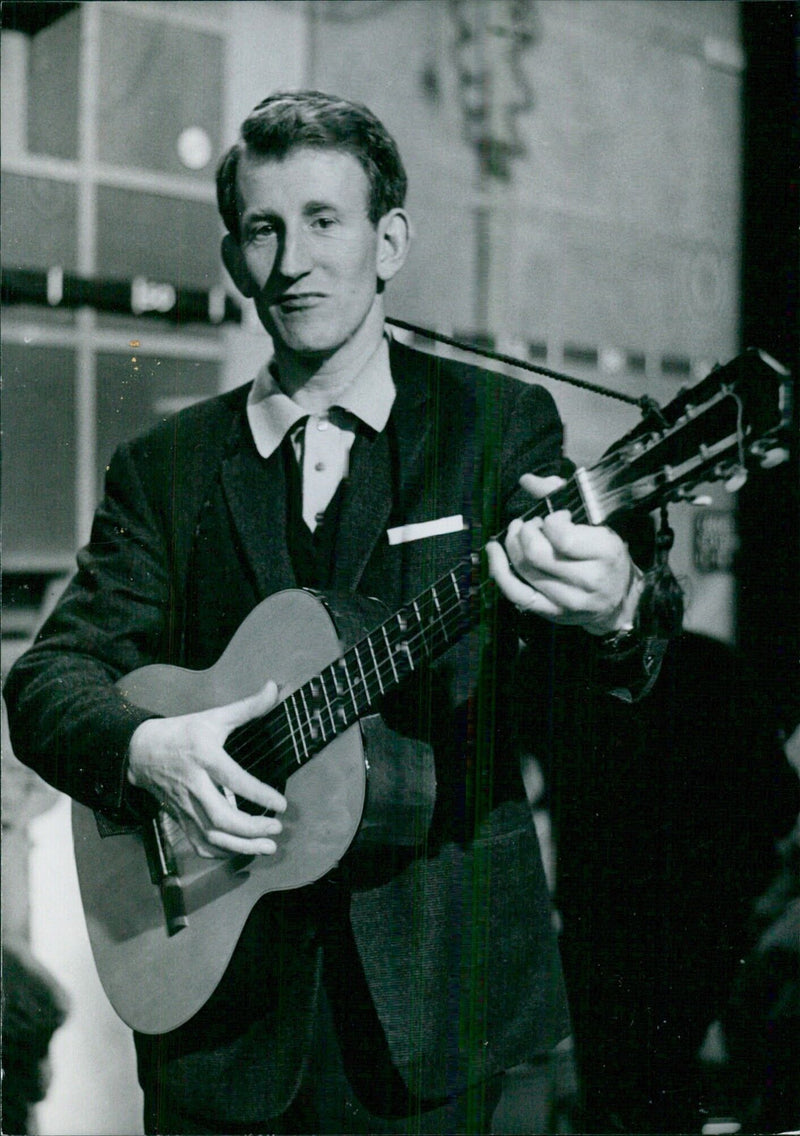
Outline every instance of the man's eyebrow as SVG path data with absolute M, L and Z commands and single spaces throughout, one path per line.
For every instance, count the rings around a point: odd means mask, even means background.
M 308 215 L 326 211 L 340 212 L 339 207 L 332 202 L 321 200 L 312 200 L 305 203 L 303 207 L 303 214 Z
M 258 209 L 244 214 L 242 222 L 245 227 L 263 221 L 267 221 L 280 223 L 281 217 L 277 212 L 267 209 Z M 304 215 L 309 216 L 324 212 L 340 212 L 340 208 L 335 203 L 324 200 L 312 200 L 303 204 L 302 211 Z
M 245 226 L 265 220 L 270 221 L 275 221 L 280 220 L 273 211 L 267 210 L 255 210 L 252 212 L 246 212 L 242 218 L 242 222 Z

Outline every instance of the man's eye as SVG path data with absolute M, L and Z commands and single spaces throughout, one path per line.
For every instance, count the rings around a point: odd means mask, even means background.
M 248 234 L 250 240 L 259 239 L 273 236 L 276 231 L 275 226 L 271 223 L 265 222 L 251 227 Z
M 332 228 L 336 223 L 335 217 L 327 216 L 319 216 L 312 221 L 312 227 L 322 231 Z

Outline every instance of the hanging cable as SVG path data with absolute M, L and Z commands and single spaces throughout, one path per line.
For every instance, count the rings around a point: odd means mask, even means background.
M 393 317 L 387 317 L 387 322 L 397 327 L 428 339 L 499 362 L 525 370 L 535 374 L 569 384 L 596 394 L 639 407 L 644 415 L 660 414 L 660 407 L 650 395 L 631 396 L 604 386 L 584 380 L 493 350 L 464 342 L 444 334 L 420 327 Z

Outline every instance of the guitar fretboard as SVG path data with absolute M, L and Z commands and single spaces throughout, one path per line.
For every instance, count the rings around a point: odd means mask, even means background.
M 226 749 L 239 763 L 271 784 L 281 783 L 373 707 L 380 698 L 397 687 L 408 675 L 439 657 L 475 623 L 488 600 L 489 581 L 479 578 L 480 557 L 467 558 L 359 641 L 334 662 L 289 695 L 265 716 L 236 729 L 227 739 Z M 582 503 L 573 481 L 555 494 L 538 502 L 525 515 L 524 520 L 562 508 L 570 508 L 575 518 L 583 515 Z
M 474 569 L 471 560 L 465 560 L 421 595 L 402 608 L 318 674 L 294 691 L 267 715 L 233 731 L 225 746 L 238 763 L 274 782 L 284 780 L 373 707 L 377 700 L 425 663 L 434 660 L 465 633 L 475 618 L 471 609 L 482 601 L 481 587 L 472 583 Z

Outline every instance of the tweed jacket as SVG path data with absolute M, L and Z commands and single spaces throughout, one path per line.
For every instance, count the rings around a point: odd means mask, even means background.
M 519 769 L 515 729 L 520 701 L 547 707 L 558 692 L 547 665 L 553 629 L 537 620 L 522 630 L 512 607 L 502 601 L 434 666 L 387 700 L 383 713 L 401 761 L 404 746 L 424 741 L 434 752 L 438 799 L 431 829 L 417 850 L 371 856 L 344 866 L 352 927 L 361 966 L 393 1063 L 413 1094 L 441 1097 L 547 1050 L 569 1031 L 542 864 Z M 89 545 L 78 554 L 78 573 L 32 648 L 14 667 L 6 688 L 15 753 L 52 784 L 115 821 L 135 821 L 142 801 L 125 776 L 128 740 L 147 713 L 125 702 L 113 685 L 120 676 L 148 662 L 165 661 L 199 669 L 213 664 L 244 617 L 263 597 L 296 584 L 287 545 L 286 475 L 280 451 L 265 461 L 257 453 L 245 420 L 246 386 L 181 412 L 115 453 Z M 415 351 L 395 341 L 389 357 L 398 393 L 388 426 L 378 436 L 363 428 L 353 448 L 349 480 L 340 515 L 332 584 L 337 591 L 377 597 L 394 610 L 425 588 L 519 513 L 527 499 L 517 486 L 522 472 L 561 472 L 562 427 L 551 398 L 542 388 Z M 141 1076 L 182 1110 L 220 1125 L 254 1123 L 282 1112 L 293 1096 L 305 1065 L 321 968 L 320 907 L 312 888 L 262 899 L 255 908 L 219 989 L 189 1023 L 162 1037 L 137 1038 Z M 387 529 L 459 514 L 465 530 L 391 545 Z M 521 630 L 545 661 L 541 689 L 520 691 L 514 680 Z M 576 631 L 583 654 L 590 657 L 592 640 Z

